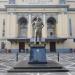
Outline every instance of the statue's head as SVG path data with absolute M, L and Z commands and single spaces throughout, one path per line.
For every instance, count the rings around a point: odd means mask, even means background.
M 42 20 L 40 17 L 35 17 L 33 20 L 32 24 L 34 28 L 38 28 L 36 27 L 43 28 L 44 26 Z
M 36 16 L 36 21 L 41 22 L 42 21 L 41 18 L 37 17 Z

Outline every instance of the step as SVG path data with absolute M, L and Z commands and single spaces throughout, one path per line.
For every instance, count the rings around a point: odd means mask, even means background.
M 12 69 L 8 70 L 8 72 L 68 72 L 68 70 L 66 68 L 62 67 L 62 65 L 54 61 L 50 60 L 46 63 L 48 64 L 28 64 L 28 62 L 29 61 L 26 60 L 22 61 L 16 64 Z

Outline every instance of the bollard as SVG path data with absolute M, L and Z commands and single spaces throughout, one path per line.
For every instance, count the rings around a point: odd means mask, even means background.
M 16 61 L 18 61 L 18 51 L 16 54 Z
M 59 51 L 58 53 L 58 63 L 59 61 Z

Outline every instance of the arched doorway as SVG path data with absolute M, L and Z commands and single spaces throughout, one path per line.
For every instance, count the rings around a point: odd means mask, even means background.
M 18 21 L 18 25 L 19 25 L 18 29 L 19 35 L 18 33 L 19 38 L 20 38 L 23 39 L 21 38 L 26 38 L 27 36 L 27 26 L 28 22 L 26 18 L 25 17 L 21 17 Z M 25 52 L 25 41 L 21 41 L 20 39 L 19 43 L 19 52 Z
M 53 17 L 49 17 L 47 20 L 47 27 L 48 33 L 48 37 L 53 39 L 54 38 L 55 38 L 56 32 L 56 19 Z M 50 52 L 56 52 L 56 42 L 53 40 L 53 42 L 50 38 L 50 44 L 49 42 L 50 46 Z

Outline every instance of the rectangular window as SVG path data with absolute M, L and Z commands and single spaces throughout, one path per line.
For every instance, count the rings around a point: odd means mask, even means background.
M 9 4 L 15 4 L 15 0 L 9 0 Z
M 72 36 L 72 29 L 71 24 L 72 26 L 71 19 L 70 17 L 69 20 L 69 24 L 70 36 Z
M 2 35 L 4 38 L 5 34 L 5 19 L 3 19 L 3 30 Z

